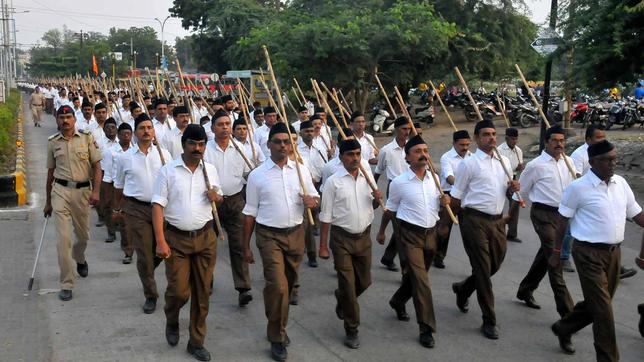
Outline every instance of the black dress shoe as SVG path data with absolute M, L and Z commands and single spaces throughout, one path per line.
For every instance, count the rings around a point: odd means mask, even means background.
M 100 220 L 96 222 L 95 226 L 97 227 L 101 227 L 105 226 L 105 225 L 104 221 Z
M 72 299 L 72 290 L 70 290 L 62 289 L 58 294 L 59 299 L 63 301 L 68 301 Z
M 339 291 L 337 288 L 334 292 L 334 293 L 336 300 L 336 304 L 335 311 L 337 316 L 340 320 L 344 320 L 344 316 L 342 308 L 341 310 L 340 301 Z
M 249 304 L 249 302 L 253 300 L 253 298 L 252 294 L 248 291 L 243 291 L 239 293 L 239 296 L 238 301 L 240 308 Z
M 286 361 L 287 357 L 287 350 L 284 344 L 285 343 L 277 343 L 271 342 L 271 356 L 273 360 L 280 362 Z
M 526 306 L 533 309 L 541 309 L 541 307 L 536 301 L 533 296 L 534 295 L 523 294 L 517 293 L 516 297 L 520 300 L 524 301 Z
M 188 342 L 187 349 L 188 353 L 189 353 L 194 356 L 196 360 L 203 361 L 210 361 L 211 359 L 211 355 L 209 351 L 203 347 L 204 346 L 198 347 L 194 346 L 189 343 Z
M 132 256 L 129 256 L 127 255 L 123 257 L 122 262 L 124 264 L 131 264 L 132 262 Z
M 394 310 L 396 314 L 398 320 L 403 321 L 408 321 L 411 319 L 406 311 L 406 309 L 405 305 L 402 305 L 390 299 L 389 304 Z
M 178 343 L 180 338 L 178 325 L 174 326 L 172 326 L 167 324 L 166 326 L 165 333 L 166 339 L 169 345 L 175 347 Z
M 621 266 L 620 271 L 620 279 L 624 279 L 629 278 L 635 275 L 638 272 L 633 268 L 627 268 L 623 266 Z
M 444 269 L 445 267 L 444 261 L 441 259 L 434 259 L 433 263 L 434 267 L 440 269 Z
M 289 299 L 289 304 L 292 305 L 297 305 L 299 304 L 299 300 L 298 291 L 294 289 L 293 289 L 290 294 Z
M 308 267 L 316 268 L 318 267 L 318 263 L 316 259 L 317 258 L 309 258 L 307 264 L 310 266 Z
M 499 334 L 497 325 L 483 324 L 481 327 L 481 331 L 485 337 L 491 339 L 495 340 L 499 338 Z
M 507 241 L 512 242 L 518 243 L 522 243 L 522 240 L 517 237 L 507 237 Z
M 88 264 L 86 260 L 83 264 L 77 263 L 77 271 L 80 276 L 84 278 L 88 276 Z
M 105 241 L 107 243 L 111 243 L 115 241 L 116 237 L 117 236 L 113 233 L 108 233 L 108 235 Z
M 560 332 L 558 322 L 555 322 L 551 327 L 552 332 L 557 336 L 559 343 L 560 347 L 564 353 L 569 354 L 575 354 L 575 349 L 572 343 L 571 339 L 571 335 L 565 335 Z
M 452 289 L 454 293 L 455 293 L 457 298 L 456 302 L 457 306 L 461 312 L 466 313 L 470 310 L 468 306 L 469 302 L 467 297 L 463 296 L 460 292 L 460 289 L 457 283 L 453 283 L 452 285 Z
M 427 348 L 433 348 L 435 344 L 435 342 L 431 332 L 427 331 L 420 334 L 419 339 L 421 345 Z
M 151 314 L 155 312 L 157 299 L 155 298 L 146 298 L 146 300 L 142 308 L 144 313 L 147 314 Z
M 399 271 L 398 267 L 396 265 L 394 261 L 389 262 L 385 260 L 381 259 L 381 263 L 388 269 L 386 270 L 397 272 L 395 271 Z
M 358 336 L 358 331 L 354 332 L 347 333 L 344 342 L 344 344 L 348 347 L 352 349 L 358 349 L 360 345 L 359 337 Z

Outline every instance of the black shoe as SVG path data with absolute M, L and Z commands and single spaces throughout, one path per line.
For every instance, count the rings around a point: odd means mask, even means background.
M 494 325 L 486 324 L 484 323 L 481 327 L 481 331 L 485 337 L 491 339 L 495 340 L 499 338 L 498 326 Z
M 639 331 L 642 337 L 644 337 L 644 304 L 640 304 L 639 306 L 638 304 L 638 312 L 640 315 L 640 319 L 638 327 L 639 327 Z
M 552 332 L 557 336 L 559 343 L 560 347 L 564 353 L 569 354 L 573 354 L 575 353 L 575 349 L 572 343 L 571 339 L 571 335 L 563 335 L 559 330 L 559 326 L 558 322 L 555 322 L 551 327 Z
M 435 344 L 435 342 L 431 332 L 427 331 L 420 334 L 419 339 L 421 345 L 427 348 L 433 348 Z
M 340 301 L 339 291 L 337 288 L 334 292 L 334 293 L 336 300 L 336 304 L 335 311 L 337 316 L 340 320 L 344 320 L 344 314 L 342 308 L 341 310 Z
M 100 220 L 94 225 L 97 227 L 101 227 L 105 226 L 105 225 L 104 221 Z
M 177 345 L 179 341 L 179 337 L 180 338 L 178 325 L 174 326 L 168 325 L 166 325 L 165 333 L 166 339 L 169 345 L 173 347 Z
M 515 236 L 516 237 L 507 237 L 507 241 L 512 242 L 518 243 L 522 243 L 522 240 Z
M 347 333 L 344 342 L 344 344 L 348 347 L 352 349 L 358 349 L 360 345 L 359 336 L 358 338 L 358 333 L 357 331 L 355 332 Z
M 406 311 L 406 308 L 404 304 L 402 305 L 397 303 L 390 299 L 389 304 L 391 308 L 393 308 L 396 314 L 398 320 L 403 321 L 408 321 L 411 319 Z
M 142 308 L 144 313 L 147 314 L 151 314 L 155 312 L 156 306 L 157 298 L 146 298 L 146 300 Z
M 280 362 L 286 361 L 287 357 L 287 350 L 284 344 L 285 343 L 275 343 L 271 342 L 271 356 L 273 360 Z
M 445 265 L 443 260 L 441 259 L 434 259 L 433 264 L 435 268 L 441 269 L 445 269 Z
M 452 285 L 452 289 L 454 293 L 455 293 L 457 298 L 456 301 L 457 306 L 461 312 L 466 313 L 470 310 L 468 306 L 469 302 L 467 297 L 462 296 L 459 290 L 459 287 L 457 283 L 453 283 Z
M 541 309 L 541 307 L 536 301 L 532 295 L 517 293 L 516 297 L 520 300 L 524 301 L 526 306 L 533 309 Z
M 239 299 L 238 297 L 239 306 L 241 307 L 245 306 L 249 304 L 249 302 L 253 300 L 253 298 L 252 294 L 248 291 L 243 291 L 239 293 Z
M 288 335 L 289 334 L 285 334 L 284 344 L 286 348 L 287 347 L 291 344 L 291 341 Z
M 59 299 L 63 301 L 68 301 L 72 299 L 72 290 L 70 290 L 62 289 L 58 294 Z
M 318 267 L 318 263 L 315 257 L 309 258 L 307 263 L 310 266 L 308 267 L 316 268 Z
M 88 276 L 88 264 L 86 260 L 83 264 L 77 263 L 77 271 L 80 276 L 84 278 Z
M 116 234 L 112 233 L 108 233 L 108 235 L 105 241 L 106 243 L 110 243 L 114 242 L 116 238 Z
M 397 271 L 399 270 L 395 263 L 395 262 L 392 261 L 390 262 L 383 259 L 381 259 L 381 263 L 387 268 L 387 270 L 396 272 Z
M 203 361 L 210 361 L 211 359 L 211 355 L 209 351 L 202 346 L 203 347 L 197 347 L 193 346 L 189 343 L 188 342 L 187 349 L 188 353 L 189 353 L 194 356 L 196 360 Z
M 292 305 L 297 305 L 299 304 L 299 300 L 298 291 L 295 289 L 293 289 L 290 294 L 289 300 L 289 304 Z
M 127 256 L 127 255 L 123 257 L 122 262 L 124 264 L 131 264 L 132 262 L 132 256 Z
M 629 278 L 633 276 L 637 273 L 636 269 L 632 268 L 627 268 L 623 266 L 621 266 L 620 271 L 620 279 L 624 279 Z

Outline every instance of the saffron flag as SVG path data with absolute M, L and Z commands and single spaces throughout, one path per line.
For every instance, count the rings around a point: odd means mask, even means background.
M 98 66 L 96 60 L 96 58 L 94 54 L 92 56 L 92 71 L 96 74 L 94 75 L 98 76 L 98 71 L 99 73 Z

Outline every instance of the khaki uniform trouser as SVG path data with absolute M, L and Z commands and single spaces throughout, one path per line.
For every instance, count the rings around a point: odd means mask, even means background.
M 85 252 L 89 238 L 89 199 L 91 192 L 89 187 L 78 189 L 73 189 L 54 183 L 52 190 L 52 202 L 53 214 L 55 219 L 58 242 L 57 247 L 61 289 L 71 290 L 74 286 L 75 276 L 74 272 L 75 268 L 74 262 L 79 263 L 85 263 Z M 72 247 L 71 234 L 71 227 L 73 226 L 76 241 Z
M 616 340 L 612 300 L 619 283 L 619 279 L 621 262 L 620 247 L 616 246 L 612 250 L 595 247 L 575 240 L 572 254 L 579 277 L 584 299 L 575 305 L 573 311 L 559 321 L 559 329 L 562 334 L 573 334 L 592 323 L 596 360 L 599 362 L 619 360 L 619 354 Z
M 518 294 L 526 294 L 531 295 L 538 287 L 542 279 L 548 274 L 551 287 L 553 292 L 558 313 L 562 317 L 571 312 L 574 305 L 572 298 L 566 286 L 563 276 L 561 263 L 557 268 L 553 268 L 549 265 L 548 261 L 555 243 L 558 211 L 554 210 L 550 211 L 538 208 L 533 205 L 530 212 L 530 216 L 535 230 L 541 242 L 541 246 L 535 257 L 533 262 L 527 274 L 521 282 L 518 290 Z
M 358 327 L 360 323 L 360 309 L 357 299 L 371 284 L 371 273 L 370 273 L 372 253 L 372 242 L 370 238 L 371 225 L 366 230 L 359 234 L 352 234 L 340 227 L 332 225 L 331 228 L 330 246 L 334 260 L 334 265 L 338 278 L 338 291 L 339 303 L 344 315 L 344 328 L 347 333 L 357 332 Z
M 437 237 L 435 227 L 429 229 L 425 232 L 413 230 L 402 222 L 398 220 L 398 235 L 397 239 L 399 251 L 402 260 L 404 260 L 402 281 L 401 285 L 391 298 L 396 304 L 403 305 L 412 297 L 419 327 L 420 332 L 436 332 L 436 323 L 431 288 L 429 280 L 428 271 L 431 265 L 436 252 Z
M 154 275 L 155 268 L 164 260 L 156 256 L 156 241 L 153 230 L 152 221 L 152 206 L 144 205 L 126 198 L 123 210 L 126 215 L 126 226 L 128 235 L 131 239 L 137 255 L 137 269 L 143 287 L 143 291 L 146 298 L 158 298 L 158 293 Z
M 166 315 L 167 325 L 178 327 L 180 310 L 190 298 L 190 322 L 189 326 L 190 342 L 193 346 L 202 347 L 207 329 L 206 320 L 209 310 L 209 299 L 216 259 L 216 235 L 210 222 L 204 231 L 195 237 L 191 237 L 166 228 L 165 235 L 171 251 L 171 256 L 165 260 L 167 284 L 165 295 L 165 305 L 164 310 Z
M 268 320 L 267 335 L 270 342 L 283 343 L 285 339 L 289 308 L 289 296 L 297 277 L 298 269 L 303 257 L 304 249 L 304 229 L 300 224 L 288 233 L 275 231 L 258 224 L 256 228 L 256 242 L 262 259 L 265 284 L 263 293 L 266 316 Z
M 35 124 L 40 124 L 42 120 L 42 118 L 43 106 L 31 106 L 32 119 Z
M 245 205 L 243 194 L 241 192 L 229 197 L 225 197 L 221 206 L 219 206 L 219 215 L 222 216 L 220 220 L 223 228 L 227 235 L 231 267 L 235 289 L 240 292 L 251 290 L 251 282 L 248 263 L 244 262 L 243 257 L 242 235 L 243 229 L 243 218 L 242 211 Z
M 482 312 L 484 324 L 496 325 L 496 317 L 494 309 L 494 296 L 491 278 L 500 268 L 506 254 L 507 242 L 504 225 L 501 218 L 493 219 L 483 216 L 471 209 L 466 208 L 461 211 L 460 228 L 466 253 L 469 258 L 472 269 L 472 275 L 457 284 L 464 296 L 469 297 L 475 290 L 477 294 L 477 299 Z

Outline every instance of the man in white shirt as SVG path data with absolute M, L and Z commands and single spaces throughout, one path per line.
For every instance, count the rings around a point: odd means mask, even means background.
M 67 96 L 67 91 L 63 88 L 60 92 L 59 96 L 55 98 L 54 103 L 55 108 L 57 109 L 64 105 L 69 105 L 70 107 L 74 105 L 72 103 L 70 100 Z
M 262 109 L 260 108 L 256 108 L 249 117 L 251 118 L 251 124 L 254 130 L 256 130 L 262 126 L 263 126 L 265 121 L 264 117 L 264 113 Z
M 190 114 L 186 106 L 176 106 L 173 110 L 173 115 L 176 125 L 173 129 L 165 133 L 164 139 L 161 140 L 162 147 L 169 151 L 172 156 L 172 160 L 178 158 L 183 152 L 183 148 L 181 142 L 182 134 L 190 122 Z
M 325 183 L 328 178 L 335 173 L 343 169 L 344 166 L 339 157 L 335 157 L 325 164 L 322 170 L 322 175 L 321 182 L 320 191 L 323 192 Z M 363 158 L 361 162 L 363 168 L 368 174 L 373 183 L 376 184 L 376 182 L 371 170 L 369 163 Z M 352 132 L 354 132 L 349 128 L 342 128 L 347 140 L 355 139 Z M 338 131 L 337 138 L 338 145 L 342 140 L 342 135 Z
M 319 217 L 321 224 L 320 257 L 326 260 L 329 256 L 327 242 L 330 233 L 334 263 L 338 278 L 338 288 L 334 293 L 336 297 L 336 314 L 344 323 L 346 337 L 344 343 L 350 348 L 355 349 L 359 347 L 358 328 L 360 321 L 360 309 L 357 299 L 371 284 L 371 267 L 372 245 L 370 234 L 371 227 L 374 217 L 373 209 L 377 208 L 381 195 L 379 190 L 372 192 L 366 177 L 358 170 L 362 160 L 360 143 L 354 139 L 339 142 L 339 157 L 344 167 L 329 178 L 322 199 Z
M 498 330 L 494 308 L 494 297 L 492 288 L 491 277 L 498 271 L 505 256 L 507 245 L 505 226 L 508 217 L 503 218 L 503 210 L 507 190 L 514 192 L 519 191 L 519 181 L 508 181 L 503 167 L 509 167 L 509 160 L 501 155 L 499 159 L 495 152 L 496 142 L 496 132 L 494 124 L 487 119 L 476 124 L 474 134 L 478 149 L 472 156 L 462 161 L 455 174 L 456 181 L 451 191 L 452 202 L 457 210 L 461 206 L 460 228 L 463 239 L 463 243 L 472 267 L 472 274 L 461 282 L 452 284 L 452 288 L 457 297 L 457 306 L 465 314 L 468 310 L 468 299 L 475 290 L 483 316 L 482 334 L 489 339 L 498 339 Z
M 375 169 L 375 180 L 377 182 L 381 174 L 385 173 L 388 180 L 388 185 L 398 176 L 407 170 L 408 165 L 405 159 L 404 147 L 411 131 L 411 127 L 406 117 L 403 116 L 396 119 L 394 125 L 394 130 L 395 138 L 389 143 L 381 148 L 378 157 L 378 162 Z M 389 271 L 399 271 L 394 261 L 397 251 L 395 235 L 395 230 L 390 240 L 380 261 Z M 387 190 L 387 195 L 389 194 L 389 190 Z
M 303 122 L 307 121 L 309 117 L 308 114 L 308 109 L 305 107 L 300 106 L 298 109 L 298 119 L 294 122 L 291 124 L 298 134 L 300 131 L 300 127 Z
M 221 218 L 221 223 L 227 235 L 231 267 L 234 285 L 239 294 L 238 301 L 240 307 L 246 306 L 253 298 L 250 292 L 251 288 L 251 282 L 248 263 L 244 261 L 242 241 L 244 197 L 242 192 L 246 183 L 246 178 L 251 170 L 240 153 L 241 146 L 233 143 L 230 117 L 225 110 L 219 110 L 212 116 L 212 131 L 215 136 L 214 140 L 208 141 L 204 156 L 205 161 L 215 166 L 221 183 L 224 200 L 219 209 L 220 214 L 226 216 Z
M 111 215 L 111 203 L 113 196 L 113 191 L 112 184 L 102 182 L 100 192 L 100 201 L 96 208 L 101 224 L 97 224 L 97 227 L 105 225 L 109 234 L 104 242 L 110 243 L 115 241 L 115 230 L 112 224 Z M 109 151 L 110 148 L 118 144 L 116 121 L 111 117 L 104 121 L 103 127 L 99 128 L 102 134 L 101 141 L 97 143 L 104 157 L 100 162 L 101 169 L 104 177 L 107 168 L 106 159 L 106 155 Z
M 581 175 L 585 175 L 590 169 L 589 159 L 587 150 L 589 146 L 596 143 L 606 139 L 605 128 L 601 125 L 589 125 L 585 131 L 585 143 L 578 147 L 570 156 L 574 163 L 575 168 Z
M 105 123 L 108 118 L 107 108 L 104 103 L 97 103 L 94 107 L 94 115 L 96 123 L 94 127 L 91 131 L 97 143 L 102 150 L 103 148 L 103 144 L 108 141 L 104 131 L 104 127 Z M 114 138 L 116 135 L 116 129 L 114 129 Z
M 561 267 L 553 268 L 549 266 L 548 261 L 554 247 L 556 230 L 557 209 L 564 191 L 574 179 L 568 170 L 564 159 L 565 143 L 565 131 L 559 126 L 555 126 L 548 129 L 545 136 L 545 147 L 540 156 L 528 162 L 520 178 L 522 198 L 529 198 L 532 203 L 530 215 L 535 231 L 540 239 L 541 245 L 527 274 L 521 282 L 518 289 L 517 298 L 525 302 L 529 308 L 541 309 L 532 294 L 546 274 L 548 275 L 558 312 L 561 317 L 571 312 L 574 306 L 572 298 L 566 286 Z M 518 201 L 515 194 L 514 201 Z
M 226 95 L 222 97 L 221 96 L 221 101 L 223 104 L 223 109 L 229 116 L 231 121 L 231 125 L 239 116 L 234 110 L 235 110 L 236 104 L 231 95 Z
M 79 130 L 84 130 L 90 132 L 92 132 L 98 125 L 93 115 L 93 110 L 94 108 L 86 97 L 83 101 L 81 108 L 82 113 L 82 117 L 77 117 L 75 127 Z
M 453 147 L 447 152 L 442 155 L 440 161 L 441 168 L 440 173 L 441 187 L 445 194 L 449 195 L 455 180 L 455 172 L 462 161 L 472 155 L 469 149 L 471 143 L 471 139 L 467 130 L 461 130 L 453 132 Z M 441 207 L 440 216 L 437 228 L 437 251 L 435 256 L 433 265 L 437 268 L 441 269 L 445 268 L 444 260 L 446 256 L 453 223 L 445 207 Z
M 264 295 L 265 313 L 268 320 L 267 333 L 271 346 L 272 359 L 283 361 L 287 359 L 286 345 L 290 342 L 285 330 L 288 320 L 289 296 L 297 277 L 298 270 L 304 251 L 304 237 L 302 225 L 305 208 L 313 209 L 319 206 L 319 196 L 308 173 L 302 172 L 306 194 L 300 184 L 295 162 L 287 157 L 293 150 L 286 125 L 282 122 L 273 125 L 268 136 L 271 156 L 249 175 L 246 193 L 246 204 L 243 211 L 245 216 L 243 240 L 245 262 L 254 263 L 249 241 L 254 228 L 256 233 L 256 242 L 262 259 L 265 281 Z
M 244 121 L 243 117 L 239 117 L 233 124 L 233 134 L 235 138 L 243 147 L 245 153 L 247 157 L 254 165 L 254 168 L 258 166 L 266 160 L 266 157 L 257 143 L 253 141 L 252 137 L 249 136 L 248 126 Z
M 334 154 L 334 146 L 331 140 L 331 134 L 330 129 L 326 123 L 326 114 L 321 108 L 316 110 L 316 114 L 308 119 L 313 123 L 315 130 L 315 142 L 318 148 L 323 151 L 327 155 L 327 159 L 333 158 Z
M 146 300 L 143 306 L 143 313 L 150 314 L 155 312 L 158 293 L 153 271 L 163 260 L 155 256 L 156 242 L 153 231 L 151 199 L 154 182 L 161 168 L 166 162 L 171 160 L 171 155 L 165 150 L 154 146 L 152 142 L 155 136 L 154 127 L 148 115 L 142 112 L 135 120 L 136 135 L 138 140 L 137 146 L 131 148 L 117 159 L 116 171 L 114 180 L 115 198 L 115 212 L 120 213 L 122 209 L 126 216 L 126 226 L 133 241 L 137 256 L 137 270 L 143 286 L 143 290 Z
M 171 132 L 172 128 L 176 128 L 176 122 L 168 118 L 168 113 L 167 100 L 163 98 L 160 98 L 155 101 L 154 106 L 154 114 L 153 123 L 155 131 L 155 141 L 160 142 L 164 139 L 166 133 Z
M 212 203 L 222 203 L 219 179 L 215 167 L 202 161 L 207 137 L 201 125 L 192 124 L 187 127 L 182 136 L 183 152 L 178 158 L 170 162 L 161 169 L 155 182 L 152 200 L 152 211 L 155 237 L 157 241 L 156 256 L 165 259 L 168 285 L 165 293 L 166 339 L 169 345 L 173 347 L 179 343 L 179 317 L 181 308 L 191 299 L 189 332 L 190 337 L 187 346 L 187 351 L 199 361 L 210 361 L 210 353 L 204 346 L 206 327 L 206 320 L 209 310 L 209 301 L 217 252 L 217 239 L 214 228 Z
M 270 154 L 268 142 L 269 141 L 268 136 L 271 129 L 277 122 L 277 112 L 272 106 L 268 106 L 263 109 L 265 119 L 265 123 L 260 127 L 256 129 L 254 133 L 255 141 L 260 147 L 267 159 L 270 157 Z
M 617 163 L 617 151 L 610 142 L 604 140 L 588 146 L 588 153 L 591 169 L 582 177 L 572 182 L 564 192 L 558 209 L 559 213 L 555 247 L 549 261 L 551 267 L 557 267 L 560 262 L 560 252 L 567 225 L 570 223 L 570 231 L 575 240 L 572 255 L 576 264 L 584 299 L 575 305 L 573 311 L 552 325 L 552 330 L 559 339 L 559 343 L 564 352 L 571 353 L 566 347 L 570 344 L 571 335 L 592 323 L 596 357 L 597 361 L 619 361 L 619 354 L 616 341 L 612 300 L 619 282 L 621 249 L 620 245 L 624 239 L 625 222 L 627 218 L 633 220 L 639 227 L 644 227 L 644 213 L 638 204 L 630 187 L 623 177 L 613 174 Z
M 378 162 L 377 156 L 378 154 L 375 148 L 375 144 L 373 136 L 365 132 L 366 122 L 364 115 L 358 111 L 352 113 L 350 121 L 350 125 L 356 140 L 361 144 L 361 152 L 362 158 L 369 162 L 372 165 L 376 165 Z
M 390 306 L 395 310 L 398 319 L 404 321 L 410 320 L 404 304 L 412 297 L 420 332 L 419 343 L 427 348 L 433 348 L 435 343 L 432 334 L 436 332 L 436 324 L 431 289 L 429 282 L 428 272 L 436 251 L 436 227 L 439 217 L 440 204 L 449 205 L 449 195 L 442 198 L 428 169 L 429 151 L 426 143 L 420 135 L 414 135 L 405 145 L 404 150 L 410 167 L 391 182 L 389 195 L 386 206 L 387 210 L 383 214 L 377 241 L 383 245 L 385 241 L 385 230 L 390 220 L 396 220 L 401 263 L 403 270 L 402 284 L 389 301 Z
M 524 169 L 523 152 L 517 144 L 519 135 L 517 128 L 507 128 L 505 132 L 505 142 L 498 147 L 498 150 L 500 154 L 508 158 L 510 162 L 510 169 L 514 180 L 518 179 L 520 172 Z M 517 236 L 517 228 L 520 208 L 517 203 L 513 203 L 510 197 L 508 197 L 509 203 L 510 201 L 509 207 L 514 209 L 509 214 L 513 217 L 508 221 L 507 239 L 508 241 L 517 242 L 522 242 Z
M 208 110 L 207 109 L 204 105 L 203 97 L 197 96 L 193 98 L 194 102 L 194 106 L 192 108 L 193 116 L 195 120 L 199 120 L 203 117 L 205 116 L 209 116 Z

